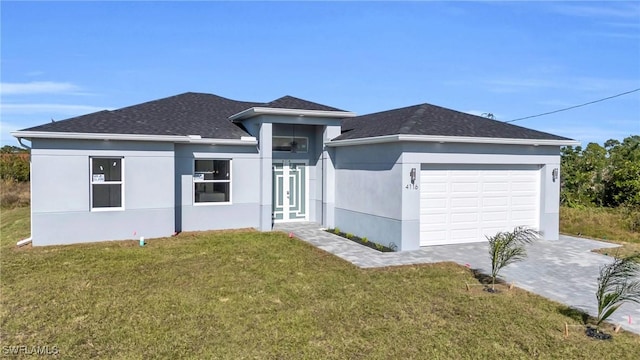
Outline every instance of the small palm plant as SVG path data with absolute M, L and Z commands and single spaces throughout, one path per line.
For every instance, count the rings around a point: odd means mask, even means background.
M 487 236 L 489 243 L 489 252 L 491 259 L 491 266 L 492 290 L 495 291 L 495 281 L 501 269 L 510 264 L 524 260 L 526 253 L 525 245 L 531 243 L 539 237 L 539 232 L 533 229 L 524 226 L 520 226 L 509 232 L 499 232 L 493 236 Z
M 640 254 L 636 254 L 628 257 L 615 259 L 613 263 L 601 267 L 596 295 L 598 306 L 598 313 L 596 327 L 599 327 L 601 323 L 605 321 L 625 302 L 632 302 L 640 304 Z

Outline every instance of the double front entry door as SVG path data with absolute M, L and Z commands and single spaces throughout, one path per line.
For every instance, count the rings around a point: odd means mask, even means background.
M 304 221 L 308 220 L 308 182 L 307 165 L 306 161 L 294 160 L 279 160 L 273 162 L 273 218 L 275 222 L 298 221 Z

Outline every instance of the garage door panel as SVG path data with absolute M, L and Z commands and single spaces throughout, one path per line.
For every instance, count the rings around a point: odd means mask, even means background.
M 441 171 L 447 174 L 452 177 L 475 177 L 480 175 L 481 170 L 473 170 L 467 169 L 461 170 L 449 169 L 447 170 L 438 170 Z
M 506 189 L 508 189 L 509 184 L 506 182 L 484 182 L 482 186 L 482 190 L 486 192 L 502 192 Z
M 431 238 L 446 239 L 448 233 L 448 229 L 440 228 L 426 228 L 422 229 L 421 227 L 421 231 L 431 237 Z
M 457 230 L 453 229 L 455 230 L 451 230 L 451 238 L 454 239 L 466 242 L 470 242 L 473 241 L 478 238 L 478 233 L 479 233 L 477 229 L 467 229 Z
M 421 201 L 421 208 L 424 209 L 445 209 L 447 206 L 447 199 L 445 198 L 440 198 L 436 199 L 430 199 L 426 201 Z
M 446 208 L 422 208 L 420 212 L 421 215 L 440 215 L 447 216 L 443 214 L 445 214 L 447 210 Z M 429 220 L 441 220 L 439 219 L 426 219 Z
M 446 193 L 447 191 L 447 184 L 445 183 L 429 183 L 424 190 L 425 190 L 426 193 L 431 194 Z
M 428 230 L 423 232 L 423 234 L 433 242 L 436 243 L 441 243 L 446 242 L 447 238 L 446 237 L 447 232 L 443 230 L 439 231 L 428 231 Z
M 504 229 L 503 228 L 499 226 L 494 226 L 496 227 L 484 227 L 481 231 L 482 239 L 487 240 L 487 237 L 493 236 L 499 232 L 504 231 Z
M 424 175 L 428 178 L 436 180 L 438 179 L 446 181 L 449 175 L 448 171 L 444 170 L 431 170 L 427 173 Z
M 469 208 L 467 207 L 477 208 L 479 204 L 479 199 L 476 197 L 471 198 L 467 197 L 462 197 L 458 198 L 452 198 L 451 201 L 451 207 L 454 208 L 464 207 Z M 446 203 L 446 198 L 445 201 Z
M 531 188 L 530 186 L 531 182 L 515 182 L 511 183 L 511 191 L 516 192 L 520 191 L 523 192 L 531 192 Z
M 528 219 L 533 219 L 537 217 L 536 210 L 537 209 L 527 208 L 511 208 L 510 212 L 509 212 L 513 221 L 517 220 Z
M 424 166 L 421 172 L 420 217 L 421 245 L 486 241 L 485 235 L 493 235 L 498 232 L 511 230 L 514 226 L 524 225 L 537 228 L 539 213 L 539 168 L 519 166 L 517 170 L 509 169 L 509 165 L 490 165 L 483 169 L 481 165 L 473 165 L 467 170 L 464 165 L 454 165 L 456 169 L 448 170 L 444 169 L 430 170 L 428 166 Z
M 500 211 L 482 212 L 482 221 L 485 222 L 492 222 L 499 221 L 502 223 L 508 221 L 508 213 L 505 209 L 505 211 Z
M 477 214 L 478 213 L 480 208 L 478 207 L 469 207 L 465 208 L 460 207 L 456 208 L 449 208 L 448 210 L 450 214 L 462 214 L 473 213 Z
M 446 208 L 449 200 L 448 200 L 446 196 L 434 196 L 431 198 L 421 198 L 420 200 L 421 208 L 427 207 L 432 208 Z
M 478 213 L 479 212 L 475 211 L 473 212 L 459 213 L 455 213 L 451 215 L 451 222 L 452 224 L 469 223 L 477 223 L 478 219 Z
M 507 180 L 506 180 L 509 175 L 508 171 L 496 171 L 498 170 L 490 172 L 485 172 L 483 175 L 484 181 L 487 182 L 507 183 Z
M 487 197 L 485 193 L 485 197 L 482 198 L 482 206 L 486 207 L 501 206 L 507 206 L 509 202 L 508 198 L 503 196 L 499 196 Z
M 512 180 L 517 182 L 518 181 L 529 181 L 537 177 L 538 174 L 532 174 L 531 171 L 523 170 L 518 171 L 514 170 L 510 171 L 510 172 Z
M 483 210 L 478 212 L 484 215 L 485 214 L 497 214 L 499 213 L 504 214 L 508 214 L 510 209 L 509 207 L 505 206 L 502 206 L 498 207 L 486 207 L 482 209 Z
M 511 217 L 512 221 L 525 220 L 530 221 L 534 219 L 534 216 L 533 211 L 529 210 L 518 210 L 512 209 L 511 212 Z M 522 224 L 525 225 L 531 225 L 529 224 Z
M 478 184 L 476 183 L 452 183 L 451 186 L 451 191 L 455 193 L 465 193 L 474 192 L 472 193 L 478 192 L 479 188 Z
M 447 219 L 447 215 L 445 214 L 424 214 L 421 216 L 425 219 L 425 223 L 430 224 L 446 224 Z
M 523 205 L 527 206 L 534 207 L 532 204 L 536 203 L 537 197 L 538 196 L 526 194 L 528 195 L 511 196 L 511 202 L 512 206 L 518 206 Z

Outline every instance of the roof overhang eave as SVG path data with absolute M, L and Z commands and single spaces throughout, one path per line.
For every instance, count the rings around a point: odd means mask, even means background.
M 420 142 L 443 143 L 461 143 L 484 144 L 524 145 L 539 146 L 569 146 L 580 145 L 579 141 L 568 139 L 564 140 L 560 139 L 528 139 L 506 138 L 473 137 L 453 136 L 414 135 L 408 135 L 397 134 L 390 135 L 352 139 L 336 140 L 331 140 L 326 146 L 335 147 L 397 142 Z
M 238 121 L 260 115 L 270 115 L 293 116 L 302 116 L 328 118 L 346 118 L 355 117 L 356 113 L 345 111 L 337 111 L 315 110 L 296 109 L 278 108 L 252 107 L 236 114 L 230 116 L 228 120 L 234 121 Z
M 30 140 L 34 138 L 49 139 L 97 140 L 137 141 L 158 142 L 185 143 L 201 144 L 220 145 L 257 145 L 257 141 L 255 137 L 242 137 L 239 139 L 229 139 L 203 138 L 198 135 L 190 135 L 186 136 L 178 135 L 158 135 L 136 134 L 88 133 L 64 132 L 28 131 L 15 131 L 10 134 L 15 137 Z

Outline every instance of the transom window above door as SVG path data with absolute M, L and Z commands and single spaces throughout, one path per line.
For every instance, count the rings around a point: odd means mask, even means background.
M 307 137 L 301 137 L 279 136 L 273 136 L 272 141 L 272 151 L 282 151 L 298 153 L 308 153 L 308 143 L 309 141 Z

